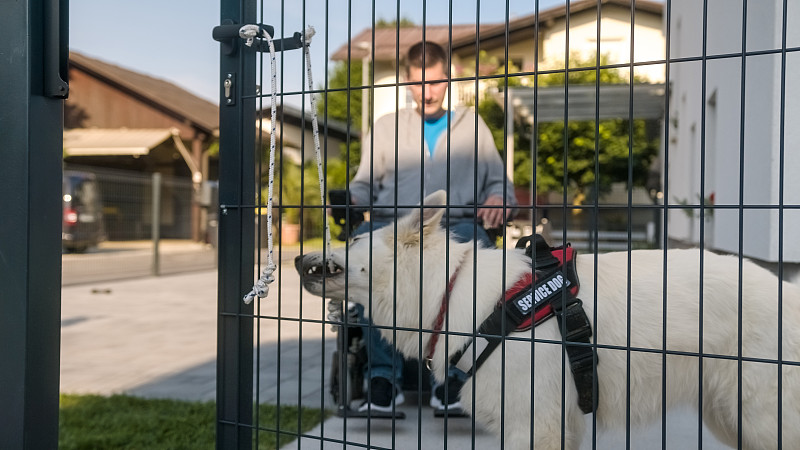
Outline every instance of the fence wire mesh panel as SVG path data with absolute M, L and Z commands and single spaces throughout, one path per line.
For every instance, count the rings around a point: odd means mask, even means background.
M 787 231 L 800 227 L 800 186 L 790 169 L 799 165 L 795 124 L 799 108 L 800 1 L 689 0 L 365 1 L 309 0 L 292 3 L 262 0 L 222 0 L 221 24 L 212 33 L 221 46 L 220 106 L 218 448 L 690 448 L 793 448 L 800 439 L 800 237 Z
M 192 202 L 197 194 L 191 179 L 162 175 L 143 175 L 139 172 L 68 164 L 64 168 L 62 210 L 62 285 L 74 284 L 186 272 L 201 269 L 213 269 L 216 265 L 216 216 L 217 206 L 213 189 L 209 186 L 199 191 L 207 191 L 207 205 L 196 220 L 192 218 Z M 206 232 L 199 242 L 192 241 L 192 226 L 197 220 L 201 220 L 200 228 Z

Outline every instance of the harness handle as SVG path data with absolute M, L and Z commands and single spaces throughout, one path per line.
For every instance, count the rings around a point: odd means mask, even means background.
M 538 234 L 526 236 L 519 239 L 516 245 L 516 249 L 525 249 L 525 254 L 532 259 L 534 266 L 534 270 L 539 271 L 549 271 L 559 265 L 559 260 L 552 254 L 553 250 L 559 249 L 560 247 L 554 248 L 549 246 L 544 237 Z

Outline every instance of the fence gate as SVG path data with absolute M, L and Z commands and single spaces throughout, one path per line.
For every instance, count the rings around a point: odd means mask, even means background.
M 800 120 L 800 0 L 749 1 L 745 0 L 583 0 L 483 1 L 221 0 L 221 20 L 212 37 L 220 43 L 219 298 L 217 384 L 217 448 L 707 448 L 795 448 L 800 439 L 800 234 L 785 231 L 800 228 L 800 179 L 789 170 L 800 166 L 800 127 L 785 126 Z M 405 405 L 366 392 L 380 392 L 372 337 L 380 330 L 400 344 L 407 358 L 391 360 L 386 378 L 402 377 Z M 249 304 L 242 301 L 271 259 L 277 264 L 268 295 Z M 325 195 L 320 198 L 311 119 L 318 111 Z M 534 263 L 514 247 L 534 232 L 542 235 L 549 246 L 533 246 Z M 322 232 L 332 210 L 334 234 L 360 234 L 365 238 L 330 244 Z M 343 274 L 324 278 L 316 295 L 301 286 L 313 276 L 341 269 Z M 507 329 L 532 311 L 544 321 L 530 330 Z M 314 88 L 301 40 L 311 25 L 317 30 L 310 43 Z M 321 299 L 332 292 L 363 305 L 364 311 Z M 270 189 L 270 137 L 275 139 L 274 188 Z M 579 292 L 568 260 L 576 250 Z M 445 408 L 464 381 L 460 404 Z M 272 36 L 277 58 L 271 59 L 265 32 Z M 267 221 L 269 195 L 275 203 L 273 223 Z M 321 260 L 294 258 L 320 250 Z M 484 236 L 481 225 L 503 222 Z M 366 314 L 375 322 L 353 327 Z M 426 358 L 441 381 L 432 381 Z M 415 55 L 414 43 L 426 42 Z
M 231 36 L 225 42 L 221 42 L 220 64 L 221 80 L 231 79 L 231 86 L 220 86 L 220 153 L 219 274 L 218 294 L 219 304 L 217 382 L 217 448 L 251 448 L 253 437 L 253 305 L 244 305 L 240 298 L 253 277 L 254 257 L 254 219 L 255 177 L 254 167 L 256 88 L 256 58 L 244 50 L 236 36 Z M 241 24 L 256 22 L 256 1 L 221 1 L 221 24 Z

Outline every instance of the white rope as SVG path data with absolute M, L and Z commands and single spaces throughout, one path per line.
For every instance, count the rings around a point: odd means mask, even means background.
M 303 40 L 306 63 L 308 84 L 310 93 L 310 97 L 312 116 L 312 125 L 315 150 L 319 181 L 321 206 L 325 204 L 325 179 L 323 170 L 322 157 L 320 148 L 316 98 L 313 92 L 313 84 L 310 53 L 310 46 L 311 40 L 315 33 L 315 29 L 310 25 L 306 30 Z M 333 271 L 333 264 L 331 258 L 331 242 L 330 231 L 326 213 L 323 209 L 325 237 L 325 249 L 327 249 L 327 261 L 330 271 Z
M 276 94 L 277 90 L 276 71 L 276 60 L 274 44 L 272 38 L 266 30 L 262 30 L 263 37 L 268 45 L 271 63 L 271 114 L 270 119 L 271 125 L 268 199 L 267 210 L 268 257 L 267 264 L 258 280 L 251 291 L 243 297 L 243 301 L 247 304 L 251 303 L 255 297 L 264 298 L 268 295 L 270 285 L 275 279 L 274 274 L 276 267 L 273 259 L 272 210 L 275 158 L 276 136 Z M 245 45 L 251 46 L 260 29 L 257 25 L 245 25 L 240 30 L 240 36 L 246 40 Z
M 269 293 L 269 284 L 275 281 L 274 274 L 276 267 L 273 258 L 272 214 L 275 155 L 276 117 L 276 94 L 277 90 L 276 71 L 276 61 L 274 44 L 271 36 L 257 25 L 246 25 L 240 28 L 240 37 L 246 40 L 247 47 L 252 45 L 260 30 L 269 47 L 271 63 L 271 122 L 268 202 L 267 208 L 268 260 L 261 276 L 252 289 L 243 299 L 245 303 L 250 304 L 256 297 L 265 298 Z M 312 125 L 319 180 L 321 204 L 325 203 L 324 175 L 320 147 L 315 95 L 311 94 Z M 315 33 L 314 28 L 309 26 L 306 30 L 303 40 L 303 44 L 306 61 L 309 90 L 313 92 L 313 83 L 311 67 L 310 50 L 309 50 L 311 39 Z M 330 231 L 327 219 L 325 216 L 325 228 L 326 248 L 331 249 Z M 329 250 L 327 259 L 330 271 L 334 269 Z

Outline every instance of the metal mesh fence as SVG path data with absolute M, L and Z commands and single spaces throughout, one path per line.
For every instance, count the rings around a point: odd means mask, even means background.
M 308 89 L 302 50 L 277 52 L 278 116 L 269 117 L 270 56 L 234 42 L 237 52 L 223 53 L 223 77 L 245 83 L 222 109 L 221 161 L 231 172 L 221 175 L 223 232 L 230 237 L 220 247 L 221 309 L 218 397 L 218 446 L 251 447 L 265 434 L 285 436 L 288 448 L 726 448 L 791 448 L 800 414 L 795 324 L 799 321 L 800 242 L 788 231 L 799 225 L 797 187 L 789 169 L 796 166 L 792 122 L 799 103 L 795 80 L 800 3 L 789 0 L 760 3 L 738 0 L 459 2 L 440 1 L 365 3 L 308 0 L 292 6 L 277 2 L 223 1 L 223 22 L 271 24 L 277 39 L 315 26 L 311 49 L 316 85 Z M 252 309 L 239 301 L 267 261 L 263 251 L 250 260 L 252 244 L 234 236 L 250 236 L 252 217 L 257 217 L 256 240 L 271 226 L 276 230 L 277 281 Z M 296 432 L 283 432 L 282 418 L 261 418 L 252 402 L 285 404 L 331 412 L 311 429 L 297 418 Z M 537 311 L 552 301 L 554 317 L 529 331 L 505 332 L 516 311 L 507 312 L 527 292 Z M 273 224 L 266 224 L 269 125 L 276 121 L 278 138 L 274 201 L 279 204 Z M 310 129 L 312 112 L 320 114 L 325 198 L 321 205 Z M 575 284 L 539 286 L 552 275 L 571 280 L 564 246 L 579 252 Z M 526 257 L 514 245 L 535 232 L 549 243 Z M 562 259 L 557 269 L 546 271 L 535 256 L 543 250 Z M 326 221 L 344 240 L 329 247 L 321 239 Z M 373 348 L 380 334 L 402 357 Z M 475 369 L 453 372 L 459 350 Z M 565 313 L 575 296 L 581 299 L 583 315 Z M 575 339 L 583 319 L 591 336 Z M 410 47 L 424 40 L 419 62 Z M 427 197 L 441 187 L 447 194 L 440 200 Z M 444 49 L 444 60 L 429 49 L 435 44 Z M 226 131 L 246 136 L 225 142 Z M 588 398 L 597 411 L 580 411 Z M 318 99 L 318 112 L 308 106 L 311 95 Z M 433 358 L 433 381 L 424 360 Z M 498 345 L 483 357 L 481 345 Z M 516 288 L 527 273 L 530 287 Z
M 137 172 L 85 166 L 65 166 L 62 238 L 62 281 L 63 285 L 173 273 L 216 267 L 216 253 L 213 247 L 216 231 L 214 224 L 204 223 L 202 229 L 207 230 L 207 237 L 200 243 L 192 239 L 191 227 L 192 223 L 191 206 L 195 190 L 190 180 L 171 177 L 154 178 Z M 158 227 L 154 228 L 153 219 L 157 214 Z M 207 221 L 209 216 L 204 213 L 203 218 Z

